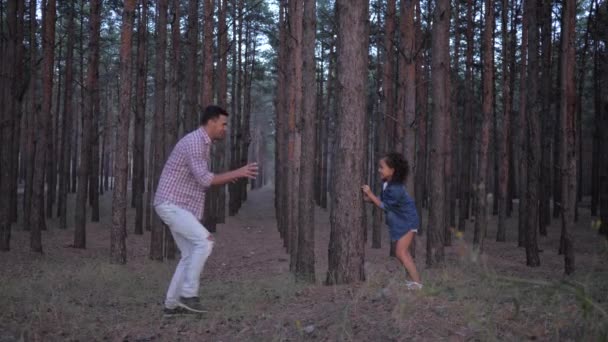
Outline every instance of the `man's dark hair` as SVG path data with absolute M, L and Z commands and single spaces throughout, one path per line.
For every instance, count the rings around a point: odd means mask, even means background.
M 206 125 L 209 120 L 218 118 L 221 115 L 228 116 L 228 112 L 226 110 L 219 106 L 214 105 L 210 105 L 205 108 L 201 120 L 201 125 Z

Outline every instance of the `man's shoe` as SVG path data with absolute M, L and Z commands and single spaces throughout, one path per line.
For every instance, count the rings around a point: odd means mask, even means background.
M 180 307 L 185 309 L 191 312 L 198 313 L 204 313 L 207 311 L 205 311 L 200 303 L 200 301 L 199 297 L 192 297 L 186 298 L 181 296 L 178 304 Z
M 165 307 L 163 310 L 163 314 L 165 317 L 169 317 L 179 315 L 187 314 L 191 313 L 191 312 L 182 307 L 178 306 L 174 308 L 169 308 Z

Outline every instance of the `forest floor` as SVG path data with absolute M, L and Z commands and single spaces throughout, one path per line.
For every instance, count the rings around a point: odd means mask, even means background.
M 273 204 L 273 188 L 267 187 L 250 193 L 239 214 L 218 227 L 215 247 L 202 275 L 200 294 L 208 313 L 165 318 L 162 313 L 163 297 L 176 263 L 174 259 L 162 263 L 148 259 L 149 233 L 139 236 L 130 231 L 127 239 L 128 261 L 126 265 L 109 264 L 111 193 L 106 193 L 101 200 L 101 222 L 87 225 L 87 250 L 72 249 L 73 229 L 58 230 L 56 218 L 49 221 L 49 229 L 43 232 L 44 255 L 29 253 L 29 234 L 18 225 L 13 228 L 12 249 L 0 257 L 0 341 L 304 341 L 490 341 L 494 340 L 593 341 L 608 339 L 608 244 L 592 227 L 589 208 L 581 208 L 579 225 L 573 233 L 575 239 L 576 273 L 570 277 L 563 277 L 563 256 L 557 255 L 560 227 L 554 220 L 547 237 L 540 237 L 541 267 L 532 268 L 525 266 L 525 250 L 517 247 L 517 221 L 515 217 L 508 219 L 507 243 L 495 243 L 496 217 L 490 219 L 484 253 L 480 256 L 472 251 L 473 223 L 469 221 L 465 236 L 454 236 L 452 247 L 446 247 L 446 266 L 428 269 L 425 265 L 425 237 L 417 238 L 417 264 L 425 286 L 419 291 L 406 290 L 406 275 L 395 259 L 388 256 L 387 232 L 383 231 L 382 249 L 371 249 L 369 240 L 366 249 L 366 281 L 355 285 L 323 286 L 327 265 L 327 249 L 329 238 L 329 214 L 326 210 L 317 209 L 316 236 L 317 284 L 296 283 L 289 271 L 289 260 L 276 227 Z M 128 223 L 134 222 L 134 210 L 129 210 Z

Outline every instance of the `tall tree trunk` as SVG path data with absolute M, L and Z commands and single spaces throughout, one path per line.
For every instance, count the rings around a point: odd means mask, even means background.
M 242 98 L 242 51 L 243 5 L 242 0 L 233 0 L 233 53 L 232 76 L 232 99 L 233 115 L 231 121 L 231 126 L 230 130 L 231 134 L 230 147 L 231 151 L 230 155 L 231 163 L 231 168 L 235 168 L 238 166 L 239 148 L 241 144 L 241 130 Z M 238 212 L 239 202 L 239 185 L 232 182 L 229 186 L 230 197 L 229 198 L 229 215 L 234 216 Z
M 218 60 L 217 77 L 217 102 L 220 107 L 227 108 L 227 63 L 229 50 L 227 37 L 228 29 L 226 22 L 228 0 L 218 0 L 221 4 L 218 16 Z M 216 211 L 218 223 L 225 223 L 226 191 L 226 185 L 216 189 L 217 194 L 217 206 Z M 224 170 L 226 166 L 226 149 L 227 145 L 225 139 L 216 143 L 215 147 L 218 152 L 216 159 L 218 170 Z
M 128 143 L 117 143 L 115 149 L 116 161 L 114 167 L 114 174 L 116 178 L 116 186 L 113 192 L 112 205 L 112 217 L 111 240 L 110 259 L 111 263 L 120 264 L 126 263 L 126 221 L 127 197 Z M 120 76 L 121 80 L 120 95 L 120 112 L 117 118 L 117 142 L 128 142 L 131 107 L 132 76 L 131 73 L 131 59 L 133 24 L 136 0 L 126 0 L 124 4 L 121 32 L 120 59 Z
M 99 178 L 100 180 L 99 171 L 100 162 L 99 153 L 99 143 L 100 135 L 99 131 L 100 109 L 100 94 L 99 87 L 96 83 L 96 87 L 91 96 L 92 105 L 91 118 L 91 132 L 90 141 L 91 169 L 89 179 L 89 194 L 91 209 L 91 221 L 95 222 L 99 222 L 100 218 L 99 195 Z M 97 74 L 97 79 L 100 79 Z
M 510 172 L 510 164 L 511 160 L 510 156 L 511 132 L 511 115 L 512 105 L 511 88 L 512 72 L 510 59 L 512 42 L 508 27 L 509 19 L 510 0 L 502 0 L 501 17 L 502 43 L 502 101 L 503 105 L 502 110 L 502 129 L 496 133 L 500 139 L 500 150 L 498 158 L 499 162 L 499 173 L 498 175 L 499 189 L 497 198 L 498 202 L 498 223 L 496 239 L 499 243 L 506 241 L 506 230 L 505 223 L 508 210 L 507 202 L 511 199 L 508 194 Z
M 561 129 L 554 130 L 553 143 L 554 150 L 553 151 L 553 163 L 554 167 L 553 176 L 553 218 L 561 218 L 562 189 L 561 188 L 562 184 L 561 177 L 560 163 L 561 159 L 561 138 L 562 140 Z M 556 102 L 554 108 L 554 122 L 560 122 L 561 113 L 560 102 Z M 557 70 L 557 75 L 562 75 L 561 74 L 561 61 L 562 55 L 558 54 Z M 559 86 L 551 88 L 557 88 L 555 97 L 559 96 Z M 558 77 L 558 83 L 559 81 L 559 76 Z
M 323 123 L 323 149 L 322 153 L 324 161 L 321 172 L 322 172 L 321 187 L 321 200 L 320 207 L 327 210 L 328 195 L 329 191 L 330 141 L 330 126 L 332 123 L 332 119 L 335 115 L 334 105 L 335 107 L 335 71 L 335 45 L 332 38 L 329 49 L 328 79 L 327 84 L 327 92 Z M 384 145 L 386 147 L 386 139 Z
M 602 170 L 602 138 L 603 134 L 602 117 L 602 93 L 601 89 L 602 77 L 605 73 L 600 72 L 602 54 L 599 47 L 600 43 L 598 39 L 594 39 L 593 68 L 593 83 L 594 119 L 596 123 L 593 132 L 592 165 L 592 191 L 591 212 L 592 216 L 597 216 L 597 212 L 601 205 L 600 199 L 602 188 L 601 177 L 604 172 Z M 593 27 L 595 32 L 597 29 L 597 18 L 595 18 Z M 607 213 L 600 211 L 600 215 L 607 217 Z M 608 221 L 604 221 L 604 227 L 608 227 Z
M 400 10 L 401 10 L 400 33 L 401 39 L 399 59 L 399 92 L 397 100 L 398 112 L 403 112 L 403 117 L 402 122 L 405 136 L 403 142 L 405 148 L 398 151 L 405 152 L 404 155 L 410 166 L 411 173 L 415 174 L 418 164 L 416 158 L 416 139 L 414 126 L 416 121 L 416 42 L 414 18 L 415 14 L 415 5 L 413 0 L 402 0 Z M 410 195 L 415 199 L 414 182 L 414 177 L 408 176 L 406 182 L 406 187 Z M 415 247 L 415 240 L 411 243 Z
M 202 79 L 200 99 L 201 108 L 204 108 L 213 103 L 213 27 L 213 0 L 204 0 L 203 48 L 202 57 Z M 217 223 L 217 207 L 219 206 L 218 189 L 214 187 L 210 189 L 208 196 L 205 203 L 203 223 L 210 232 L 215 232 Z M 212 163 L 214 171 L 218 169 L 218 164 L 217 159 L 220 152 L 216 146 L 212 146 Z
M 591 216 L 597 216 L 599 201 L 599 172 L 599 149 L 600 125 L 596 124 L 593 129 L 591 157 Z M 599 68 L 599 60 L 597 52 L 597 46 L 599 42 L 595 38 L 593 57 L 593 96 L 594 118 L 596 122 L 600 122 L 600 110 L 601 106 L 600 102 L 601 96 L 598 94 L 599 86 L 598 82 L 600 77 Z M 582 111 L 582 107 L 583 87 L 585 82 L 586 64 L 584 59 L 579 73 L 579 77 L 578 106 L 577 110 Z M 597 26 L 597 18 L 593 16 L 593 5 L 595 2 L 593 0 L 587 21 L 587 31 L 585 34 L 585 46 L 584 51 L 587 51 L 588 45 L 588 35 L 591 30 L 591 22 L 594 23 L 593 29 L 595 30 Z M 582 57 L 585 58 L 587 54 L 585 52 Z M 596 6 L 596 14 L 598 10 Z
M 256 40 L 251 37 L 255 37 L 256 33 L 255 29 L 249 23 L 247 26 L 246 43 L 247 47 L 245 55 L 245 65 L 244 90 L 244 101 L 243 124 L 242 136 L 243 135 L 241 154 L 240 157 L 240 165 L 244 165 L 247 164 L 249 153 L 249 148 L 252 139 L 250 129 L 252 105 L 252 100 L 251 93 L 253 81 L 253 75 L 255 74 L 256 46 L 257 45 Z M 240 204 L 247 200 L 247 184 L 250 182 L 246 179 L 240 181 L 241 189 Z
M 86 248 L 86 218 L 88 182 L 90 173 L 91 149 L 91 122 L 94 115 L 96 92 L 98 91 L 98 76 L 100 53 L 100 48 L 99 44 L 100 38 L 101 12 L 101 1 L 95 0 L 91 2 L 90 33 L 90 39 L 88 49 L 90 54 L 87 72 L 86 97 L 86 110 L 83 114 L 82 137 L 80 155 L 80 163 L 78 169 L 78 186 L 76 199 L 74 248 Z
M 104 109 L 103 110 L 103 119 L 101 116 L 102 111 L 100 114 L 100 139 L 100 164 L 99 187 L 99 196 L 103 197 L 105 190 L 105 182 L 107 178 L 105 164 L 106 166 L 106 150 L 107 152 L 106 143 L 106 136 L 105 132 L 107 127 L 106 122 L 108 114 L 110 111 L 110 105 L 108 99 L 108 89 L 104 90 L 101 105 Z
M 398 99 L 398 104 L 399 110 L 404 110 L 405 148 L 405 152 L 404 156 L 409 163 L 412 172 L 415 173 L 418 164 L 415 158 L 416 154 L 416 140 L 414 126 L 416 122 L 416 66 L 415 62 L 416 52 L 416 47 L 414 19 L 415 8 L 413 0 L 403 0 L 401 4 L 401 22 L 400 27 L 401 39 L 400 70 L 399 77 L 400 93 Z M 414 177 L 408 177 L 406 184 L 408 190 L 413 196 L 414 184 Z
M 519 177 L 518 196 L 519 200 L 518 213 L 518 247 L 524 247 L 526 239 L 526 220 L 527 215 L 526 194 L 527 182 L 526 155 L 527 137 L 526 130 L 527 102 L 528 80 L 527 74 L 528 64 L 528 21 L 529 11 L 525 10 L 522 16 L 522 30 L 520 84 L 519 95 L 519 148 L 518 159 L 524 161 L 519 163 Z
M 108 89 L 106 96 L 107 107 L 105 119 L 104 130 L 104 185 L 104 191 L 109 191 L 111 167 L 111 153 L 113 149 L 113 145 L 112 134 L 110 134 L 114 131 L 110 128 L 113 128 L 114 116 L 113 106 L 108 103 L 112 103 L 111 98 L 112 91 Z
M 596 49 L 595 53 L 597 62 L 597 70 L 601 70 L 597 75 L 598 80 L 595 85 L 596 115 L 600 129 L 598 158 L 599 166 L 598 184 L 600 188 L 599 193 L 599 199 L 600 222 L 599 233 L 603 235 L 608 239 L 608 90 L 606 86 L 608 83 L 608 52 L 605 47 L 608 42 L 604 38 L 603 42 L 604 48 L 600 50 L 599 48 L 600 42 L 596 43 Z M 597 16 L 599 21 L 601 17 L 606 18 L 606 13 L 601 16 Z
M 315 283 L 315 256 L 314 249 L 315 245 L 314 202 L 314 164 L 305 162 L 301 166 L 299 193 L 298 247 L 297 251 L 296 274 L 297 278 L 311 283 Z M 305 0 L 303 9 L 302 50 L 302 110 L 302 139 L 306 142 L 316 142 L 315 129 L 316 105 L 316 85 L 315 76 L 316 72 L 315 55 L 316 25 L 316 7 L 315 0 Z M 306 161 L 313 160 L 316 147 L 313 143 L 302 144 L 301 153 L 301 160 Z
M 456 1 L 454 11 L 455 17 L 453 21 L 454 29 L 454 56 L 453 67 L 451 71 L 451 80 L 450 84 L 451 104 L 452 109 L 449 127 L 451 133 L 449 138 L 448 147 L 448 158 L 446 161 L 446 172 L 445 176 L 448 183 L 446 186 L 446 195 L 448 210 L 446 221 L 445 241 L 446 245 L 451 244 L 451 232 L 456 228 L 456 195 L 458 192 L 458 181 L 454 181 L 453 178 L 459 176 L 456 172 L 459 168 L 460 145 L 459 142 L 460 138 L 459 131 L 461 112 L 459 109 L 460 83 L 460 47 L 461 43 L 460 24 L 460 1 Z
M 288 251 L 290 255 L 290 270 L 295 272 L 298 250 L 298 225 L 299 211 L 298 200 L 300 173 L 301 149 L 301 132 L 299 126 L 302 115 L 302 100 L 303 96 L 302 89 L 302 49 L 302 34 L 303 4 L 297 0 L 290 0 L 288 10 L 289 46 L 290 51 L 289 62 L 289 69 L 288 79 L 289 85 L 287 93 L 288 131 L 289 131 L 288 148 L 288 185 L 287 194 L 288 198 L 287 207 L 288 214 L 289 246 Z
M 70 141 L 73 134 L 73 101 L 72 103 L 73 89 L 74 61 L 75 27 L 75 5 L 71 4 L 68 8 L 68 15 L 66 57 L 64 96 L 64 103 L 62 119 L 62 127 L 61 148 L 62 154 L 60 162 L 59 181 L 58 215 L 60 218 L 60 223 L 59 227 L 62 229 L 67 229 L 67 204 L 70 175 L 70 162 L 72 145 Z
M 466 16 L 467 20 L 466 35 L 467 46 L 466 51 L 465 87 L 465 101 L 463 131 L 461 172 L 460 177 L 460 184 L 461 188 L 459 206 L 459 217 L 458 230 L 463 232 L 466 228 L 466 220 L 469 216 L 469 212 L 471 195 L 471 172 L 470 168 L 473 163 L 471 156 L 473 155 L 473 137 L 474 123 L 473 106 L 474 102 L 473 79 L 474 27 L 473 14 L 476 0 L 467 0 L 467 12 Z
M 10 205 L 11 197 L 11 168 L 18 166 L 11 162 L 11 157 L 12 142 L 10 141 L 13 128 L 13 120 L 16 120 L 14 113 L 17 109 L 17 100 L 15 96 L 17 89 L 17 84 L 16 65 L 21 62 L 17 59 L 20 40 L 19 42 L 18 22 L 22 20 L 19 16 L 24 12 L 17 9 L 18 6 L 16 1 L 9 1 L 7 5 L 7 32 L 6 36 L 2 35 L 2 44 L 1 51 L 4 59 L 0 65 L 0 71 L 3 81 L 0 85 L 0 104 L 3 109 L 0 115 L 0 120 L 3 124 L 0 127 L 0 140 L 2 144 L 0 147 L 0 216 L 0 251 L 10 251 L 11 225 L 11 209 Z
M 137 60 L 136 83 L 136 107 L 134 121 L 134 142 L 133 146 L 134 164 L 134 173 L 132 197 L 136 211 L 134 233 L 139 235 L 143 234 L 144 214 L 144 203 L 143 198 L 145 190 L 145 135 L 146 93 L 147 71 L 146 65 L 147 33 L 147 0 L 140 0 L 139 15 L 137 33 L 138 38 L 137 43 Z M 196 73 L 188 73 L 188 75 L 193 74 L 196 78 Z
M 514 97 L 516 85 L 516 64 L 517 42 L 517 24 L 519 17 L 521 6 L 516 6 L 516 1 L 510 1 L 511 18 L 510 23 L 510 36 L 509 57 L 509 69 L 511 73 L 509 85 L 510 91 L 508 95 L 510 99 L 511 110 L 509 113 L 510 117 L 509 120 L 510 124 L 508 128 L 510 133 L 508 136 L 509 143 L 508 148 L 508 155 L 509 161 L 507 183 L 508 181 L 506 196 L 506 217 L 512 217 L 513 207 L 513 199 L 516 197 L 517 189 L 515 157 L 517 149 L 518 142 L 515 125 L 517 121 L 514 118 Z
M 164 146 L 164 156 L 167 158 L 170 154 L 177 140 L 178 121 L 180 117 L 180 101 L 179 86 L 180 78 L 179 74 L 180 64 L 180 32 L 181 18 L 179 0 L 172 0 L 170 9 L 171 19 L 171 44 L 169 73 L 168 106 L 164 120 L 165 133 Z M 176 246 L 168 226 L 164 226 L 164 254 L 167 259 L 175 259 Z
M 29 61 L 30 79 L 28 87 L 28 104 L 27 115 L 29 116 L 26 129 L 27 141 L 25 150 L 26 164 L 26 179 L 24 191 L 24 215 L 23 224 L 24 230 L 31 230 L 32 216 L 33 178 L 35 166 L 35 153 L 36 147 L 35 136 L 37 111 L 39 110 L 37 103 L 37 84 L 36 80 L 37 76 L 36 72 L 37 68 L 37 49 L 36 38 L 37 22 L 36 18 L 37 8 L 37 0 L 30 0 L 29 11 L 30 22 L 29 23 L 29 39 L 30 51 Z
M 564 254 L 565 275 L 571 275 L 575 270 L 575 262 L 572 232 L 575 227 L 575 215 L 577 180 L 576 176 L 577 160 L 577 138 L 576 117 L 575 67 L 576 63 L 575 52 L 576 0 L 567 0 L 563 2 L 561 45 L 561 85 L 560 97 L 561 121 L 562 151 L 561 155 L 562 187 L 562 219 L 560 253 Z
M 154 146 L 154 171 L 153 178 L 154 180 L 153 189 L 155 193 L 164 164 L 165 159 L 164 155 L 165 137 L 164 129 L 165 115 L 165 88 L 166 84 L 165 71 L 165 64 L 167 45 L 167 13 L 168 5 L 167 0 L 157 0 L 156 46 L 155 76 L 154 130 L 154 138 L 151 142 Z M 163 236 L 164 226 L 158 215 L 152 212 L 150 258 L 154 260 L 163 261 Z
M 198 72 L 194 72 L 197 68 L 198 38 L 199 31 L 198 27 L 199 13 L 199 0 L 189 0 L 188 4 L 187 33 L 187 51 L 186 70 L 192 71 L 186 73 L 186 95 L 184 99 L 184 131 L 190 131 L 196 128 L 200 123 L 198 119 L 199 114 L 197 90 L 198 90 Z
M 445 184 L 444 175 L 446 143 L 445 135 L 447 118 L 449 114 L 449 68 L 450 64 L 449 51 L 450 0 L 438 0 L 433 15 L 432 42 L 432 95 L 434 103 L 433 110 L 433 129 L 431 133 L 430 168 L 430 183 L 431 193 L 427 242 L 427 253 L 426 264 L 430 267 L 444 262 L 444 256 L 445 208 Z
M 577 118 L 578 122 L 577 129 L 578 130 L 577 135 L 579 139 L 578 170 L 582 169 L 583 160 L 582 143 L 582 124 L 581 120 L 583 108 L 583 98 L 582 96 L 586 79 L 587 67 L 587 58 L 589 47 L 589 37 L 591 28 L 591 24 L 593 21 L 593 14 L 595 1 L 591 1 L 588 18 L 587 19 L 587 27 L 584 36 L 584 43 L 581 54 L 581 60 L 577 80 L 578 84 L 577 95 Z M 591 212 L 592 216 L 597 216 L 597 191 L 592 185 L 591 190 Z M 577 193 L 582 194 L 582 172 L 577 172 Z M 597 172 L 596 168 L 597 164 L 593 162 L 593 155 L 592 157 L 591 167 L 592 169 L 592 184 L 597 176 Z M 595 146 L 595 132 L 593 132 L 592 142 L 592 146 Z
M 315 125 L 315 134 L 316 138 L 315 142 L 314 163 L 315 161 L 314 172 L 314 200 L 316 205 L 320 206 L 321 201 L 322 169 L 324 160 L 322 156 L 323 146 L 323 128 L 324 116 L 322 110 L 324 91 L 324 75 L 325 49 L 321 46 L 319 62 L 316 66 L 316 92 Z
M 385 104 L 384 122 L 385 121 L 389 120 L 390 124 L 385 124 L 387 131 L 387 136 L 388 140 L 384 145 L 394 146 L 396 141 L 395 135 L 396 129 L 395 121 L 398 116 L 396 109 L 395 82 L 394 83 L 395 75 L 395 49 L 394 45 L 396 28 L 395 24 L 396 10 L 396 0 L 388 0 L 387 4 L 385 30 L 385 37 L 384 39 L 386 52 L 385 63 L 383 70 L 383 97 Z
M 377 156 L 376 160 L 383 157 L 386 153 L 388 129 L 395 126 L 391 123 L 387 123 L 390 117 L 395 117 L 394 88 L 394 84 L 393 80 L 394 74 L 394 47 L 393 43 L 395 35 L 396 0 L 388 0 L 385 18 L 385 27 L 384 46 L 385 50 L 384 59 L 384 63 L 382 67 L 382 104 L 383 108 L 377 121 L 378 140 L 376 152 Z M 381 241 L 382 231 L 385 229 L 383 219 L 383 211 L 375 207 L 373 207 L 373 215 L 372 248 L 381 248 Z M 377 193 L 382 192 L 382 183 L 378 181 L 378 186 L 373 190 Z
M 12 173 L 10 183 L 10 209 L 9 216 L 11 223 L 16 223 L 18 219 L 18 199 L 19 175 L 21 170 L 19 169 L 20 159 L 24 154 L 22 149 L 23 143 L 19 143 L 25 135 L 22 128 L 23 106 L 28 79 L 23 78 L 19 78 L 14 81 L 13 94 L 15 108 L 13 117 L 14 117 L 13 123 L 12 140 L 18 143 L 12 144 L 12 154 L 11 159 L 13 166 L 11 169 Z M 25 72 L 25 46 L 23 43 L 25 35 L 24 15 L 25 13 L 25 1 L 22 0 L 17 2 L 16 53 L 14 68 L 16 75 L 23 75 Z
M 285 153 L 286 140 L 284 134 L 286 125 L 285 98 L 286 76 L 287 72 L 286 68 L 287 40 L 286 42 L 287 35 L 286 14 L 286 2 L 282 0 L 279 4 L 279 20 L 278 24 L 279 38 L 279 49 L 277 59 L 277 74 L 276 95 L 274 100 L 275 106 L 275 118 L 276 122 L 275 147 L 275 206 L 277 223 L 277 227 L 285 247 L 287 247 L 287 242 L 285 224 L 285 203 L 284 199 L 286 182 L 285 180 L 284 165 L 286 164 Z
M 541 113 L 542 117 L 541 138 L 542 147 L 541 156 L 541 187 L 539 202 L 539 233 L 543 236 L 547 236 L 547 227 L 550 223 L 551 219 L 550 200 L 552 185 L 551 177 L 552 173 L 551 152 L 551 148 L 553 137 L 553 116 L 551 110 L 552 96 L 552 76 L 551 67 L 552 57 L 551 35 L 552 21 L 552 0 L 543 0 L 542 3 L 540 17 L 542 60 L 542 64 L 541 71 L 542 75 L 541 100 Z
M 43 49 L 42 82 L 43 89 L 42 106 L 37 116 L 37 142 L 36 140 L 37 151 L 35 155 L 35 163 L 33 187 L 32 220 L 30 247 L 32 251 L 42 253 L 41 229 L 44 224 L 44 185 L 45 157 L 44 148 L 47 148 L 48 138 L 47 130 L 51 128 L 51 122 L 54 54 L 56 4 L 55 0 L 48 0 L 44 9 L 45 20 L 44 20 Z
M 420 0 L 416 0 L 416 37 L 417 41 L 416 80 L 417 88 L 416 92 L 417 98 L 416 102 L 417 106 L 416 122 L 417 124 L 417 153 L 416 160 L 417 166 L 415 172 L 415 187 L 416 207 L 420 217 L 420 227 L 418 227 L 418 232 L 421 236 L 424 232 L 422 209 L 426 199 L 426 182 L 427 160 L 427 124 L 428 102 L 428 68 L 424 67 L 426 63 L 426 58 L 428 50 L 426 41 L 422 35 L 427 33 L 422 31 L 422 22 L 421 5 Z
M 200 100 L 201 107 L 204 108 L 213 103 L 213 47 L 214 7 L 214 0 L 203 0 L 204 4 L 203 8 L 204 12 L 203 31 L 203 37 L 202 68 L 203 72 L 202 76 Z
M 74 137 L 74 150 L 72 166 L 72 192 L 77 193 L 77 185 L 79 181 L 79 158 L 82 148 L 89 145 L 84 143 L 84 136 L 82 135 L 85 115 L 86 111 L 86 91 L 87 93 L 85 82 L 85 47 L 84 43 L 86 38 L 84 24 L 86 15 L 85 10 L 85 0 L 80 0 L 80 34 L 78 38 L 80 42 L 79 46 L 80 62 L 79 74 L 80 92 L 79 91 L 80 99 L 79 103 L 80 107 L 80 113 L 83 119 L 76 120 L 76 126 Z M 78 143 L 80 143 L 80 151 L 78 148 Z M 86 213 L 82 214 L 86 217 Z
M 326 284 L 342 284 L 365 280 L 364 265 L 364 211 L 362 194 L 358 186 L 352 186 L 353 181 L 364 182 L 365 151 L 363 147 L 368 145 L 364 138 L 366 99 L 366 87 L 368 56 L 368 0 L 349 1 L 345 0 L 337 0 L 337 86 L 339 90 L 337 100 L 337 137 L 335 166 L 333 174 L 334 178 L 330 218 L 331 226 L 329 248 L 329 263 Z
M 60 107 L 61 81 L 61 77 L 62 41 L 57 42 L 58 48 L 58 52 L 56 60 L 56 67 L 53 67 L 53 78 L 55 74 L 55 69 L 57 69 L 56 96 L 55 110 L 51 110 L 50 126 L 47 129 L 46 165 L 46 170 L 45 174 L 47 187 L 46 208 L 45 211 L 47 219 L 53 219 L 53 207 L 56 201 L 57 175 L 56 161 L 58 156 L 56 149 L 56 139 L 59 134 L 58 127 Z
M 153 199 L 152 195 L 155 189 L 156 184 L 155 155 L 155 143 L 156 137 L 155 132 L 153 129 L 150 135 L 150 141 L 148 149 L 148 159 L 146 176 L 146 194 L 145 223 L 144 223 L 146 231 L 152 231 L 152 221 L 156 219 L 152 212 L 153 203 Z M 153 121 L 155 128 L 157 124 Z
M 486 178 L 489 164 L 488 157 L 490 126 L 490 119 L 493 115 L 494 111 L 494 44 L 494 0 L 486 0 L 484 20 L 485 27 L 483 33 L 483 97 L 481 131 L 480 144 L 478 182 L 475 187 L 476 188 L 477 202 L 475 217 L 474 243 L 478 248 L 480 252 L 483 252 L 483 243 L 486 233 L 488 218 L 488 207 L 486 197 L 487 191 L 486 187 L 488 182 Z
M 539 253 L 537 242 L 537 234 L 539 223 L 538 209 L 539 205 L 540 175 L 540 143 L 541 143 L 539 115 L 539 86 L 538 88 L 539 77 L 538 73 L 539 69 L 538 47 L 539 43 L 538 37 L 537 10 L 537 6 L 536 1 L 529 0 L 525 0 L 528 26 L 529 31 L 528 36 L 528 59 L 529 59 L 527 76 L 528 90 L 526 93 L 527 97 L 527 155 L 527 181 L 526 204 L 526 264 L 531 267 L 536 267 L 540 265 Z

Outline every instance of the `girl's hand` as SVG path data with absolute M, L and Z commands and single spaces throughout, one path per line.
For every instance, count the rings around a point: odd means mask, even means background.
M 361 187 L 362 190 L 364 194 L 369 195 L 371 192 L 371 188 L 367 185 L 365 185 Z

